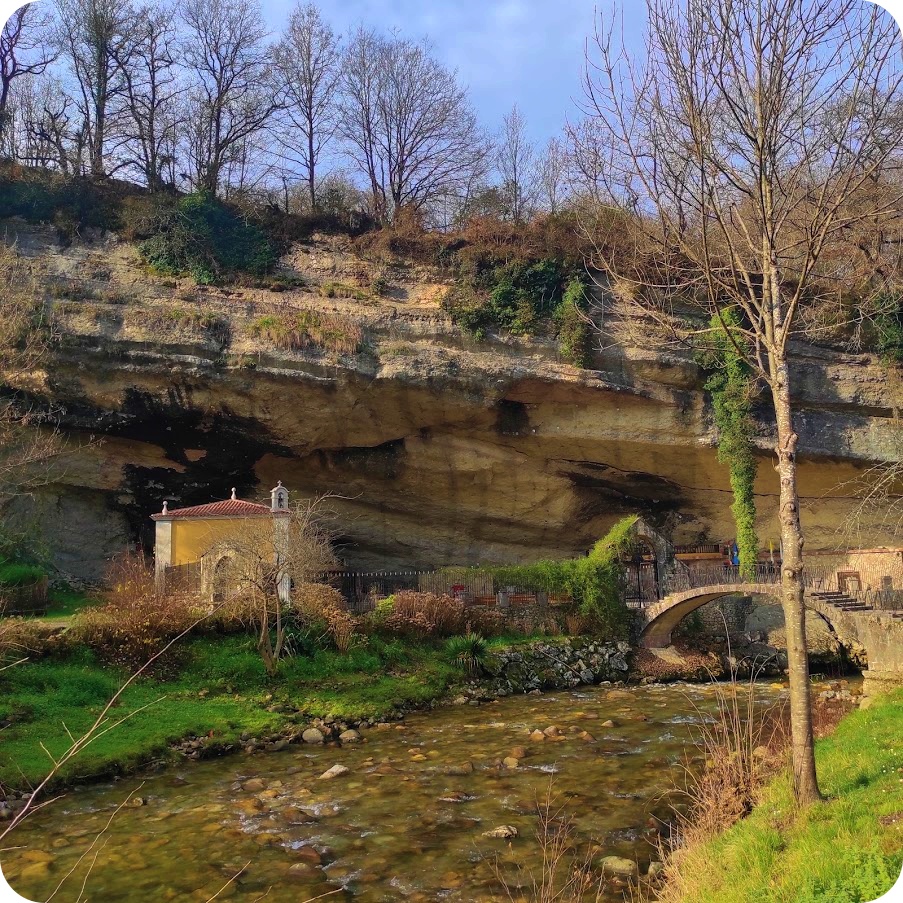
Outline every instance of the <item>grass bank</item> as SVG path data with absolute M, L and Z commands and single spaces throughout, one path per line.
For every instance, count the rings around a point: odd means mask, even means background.
M 246 732 L 256 736 L 271 735 L 313 718 L 331 715 L 340 720 L 376 719 L 399 709 L 419 708 L 444 695 L 463 674 L 453 666 L 443 646 L 373 638 L 344 654 L 327 650 L 283 660 L 276 678 L 267 677 L 253 640 L 244 635 L 197 637 L 178 646 L 169 677 L 140 679 L 128 687 L 109 716 L 112 723 L 133 712 L 137 713 L 116 728 L 98 738 L 59 775 L 61 781 L 127 771 L 166 753 L 171 744 L 188 736 L 209 737 L 212 743 L 229 744 Z M 70 744 L 69 734 L 78 737 L 86 731 L 129 675 L 124 671 L 103 664 L 92 651 L 81 647 L 63 656 L 43 658 L 0 671 L 0 783 L 20 789 L 41 779 L 51 768 L 47 752 L 58 757 Z M 530 639 L 492 639 L 490 646 L 497 649 Z
M 817 743 L 816 754 L 820 782 L 827 801 L 798 813 L 793 804 L 789 775 L 783 774 L 769 784 L 752 814 L 715 839 L 680 852 L 671 881 L 661 898 L 669 903 L 867 903 L 886 893 L 898 878 L 903 862 L 903 690 L 877 700 L 871 708 L 857 711 L 843 719 L 834 733 Z

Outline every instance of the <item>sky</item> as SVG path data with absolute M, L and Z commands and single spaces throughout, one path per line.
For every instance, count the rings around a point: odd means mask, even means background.
M 502 119 L 516 102 L 525 115 L 532 138 L 540 143 L 559 133 L 568 116 L 575 118 L 575 101 L 581 97 L 580 81 L 586 37 L 593 31 L 596 0 L 386 0 L 318 0 L 324 16 L 337 31 L 346 32 L 360 23 L 385 30 L 398 29 L 405 37 L 429 39 L 439 60 L 457 71 L 462 82 L 467 86 L 483 125 L 493 131 L 500 127 Z M 295 0 L 261 0 L 269 27 L 277 31 L 287 18 Z M 641 34 L 646 0 L 625 0 L 625 27 L 635 35 Z M 599 8 L 611 9 L 604 0 Z

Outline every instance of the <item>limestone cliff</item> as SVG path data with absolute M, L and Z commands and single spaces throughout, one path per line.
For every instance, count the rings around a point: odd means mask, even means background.
M 712 423 L 698 369 L 689 357 L 603 342 L 591 371 L 562 364 L 553 341 L 492 337 L 480 343 L 454 327 L 439 306 L 447 287 L 441 274 L 397 260 L 385 271 L 382 295 L 347 288 L 367 283 L 370 265 L 351 254 L 346 239 L 329 238 L 298 246 L 283 261 L 283 273 L 295 279 L 289 290 L 205 288 L 148 274 L 133 247 L 103 235 L 59 247 L 52 232 L 9 221 L 5 238 L 37 261 L 60 338 L 45 373 L 34 374 L 27 389 L 61 407 L 70 450 L 54 485 L 37 503 L 64 571 L 92 576 L 124 542 L 147 537 L 148 517 L 168 498 L 171 508 L 226 497 L 233 485 L 246 497 L 261 495 L 279 478 L 297 494 L 335 492 L 345 559 L 355 565 L 386 567 L 510 561 L 580 553 L 624 512 L 643 511 L 678 542 L 731 537 L 727 470 L 716 461 Z M 849 481 L 876 460 L 900 456 L 901 378 L 871 358 L 805 346 L 795 355 L 804 521 L 810 546 L 833 547 L 851 508 Z M 766 543 L 778 535 L 773 514 L 777 481 L 764 450 L 758 483 L 761 535 Z M 315 338 L 285 339 L 284 320 L 318 323 Z M 344 336 L 361 345 L 357 353 L 340 352 Z M 765 410 L 761 440 L 765 449 L 770 431 Z M 867 529 L 867 542 L 888 539 Z

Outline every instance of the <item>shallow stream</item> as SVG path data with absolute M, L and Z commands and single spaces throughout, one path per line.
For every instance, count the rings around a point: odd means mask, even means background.
M 366 742 L 340 747 L 292 746 L 282 752 L 190 762 L 144 777 L 132 777 L 82 788 L 36 813 L 9 839 L 17 847 L 2 854 L 3 872 L 15 889 L 29 899 L 45 901 L 71 869 L 77 867 L 52 899 L 64 903 L 78 900 L 88 866 L 100 850 L 87 878 L 87 899 L 94 901 L 192 901 L 225 900 L 300 903 L 339 888 L 326 900 L 385 901 L 482 901 L 510 899 L 498 880 L 498 868 L 510 875 L 512 863 L 537 868 L 537 802 L 550 791 L 572 819 L 575 842 L 583 849 L 598 845 L 598 855 L 616 855 L 636 860 L 642 873 L 655 856 L 656 816 L 667 815 L 663 796 L 673 785 L 691 748 L 691 726 L 716 707 L 713 686 L 672 685 L 663 687 L 593 688 L 506 699 L 479 707 L 458 706 L 408 718 L 404 724 L 375 727 L 363 733 Z M 762 684 L 758 691 L 764 703 L 780 699 L 780 686 Z M 517 828 L 518 836 L 507 840 L 484 835 L 502 825 Z M 531 740 L 530 732 L 557 726 L 561 737 Z M 132 792 L 146 803 L 113 813 Z M 335 764 L 350 770 L 339 778 L 319 779 Z M 605 900 L 623 900 L 622 891 L 612 884 Z M 515 768 L 509 757 L 526 752 Z M 509 877 L 512 887 L 527 878 Z

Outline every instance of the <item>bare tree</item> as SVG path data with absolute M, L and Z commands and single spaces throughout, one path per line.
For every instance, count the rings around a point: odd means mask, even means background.
M 336 566 L 329 532 L 325 527 L 323 499 L 317 499 L 274 513 L 272 518 L 249 519 L 233 532 L 216 540 L 204 554 L 205 566 L 217 568 L 215 603 L 223 604 L 219 596 L 232 596 L 247 607 L 248 615 L 258 629 L 258 648 L 268 674 L 275 674 L 285 646 L 285 615 L 291 604 L 291 587 L 313 582 L 322 573 Z
M 32 3 L 22 6 L 11 14 L 0 34 L 0 139 L 2 139 L 8 116 L 8 106 L 13 85 L 18 78 L 43 74 L 46 69 L 53 61 L 56 55 L 48 39 L 51 17 L 43 12 L 41 8 Z
M 100 178 L 107 174 L 108 143 L 117 123 L 117 114 L 125 87 L 122 72 L 134 42 L 135 12 L 129 0 L 59 0 L 57 39 L 62 55 L 68 62 L 78 88 L 78 105 L 82 115 L 87 139 L 90 174 Z
M 73 98 L 69 96 L 58 79 L 46 76 L 41 78 L 20 80 L 15 87 L 9 134 L 11 157 L 32 165 L 54 168 L 67 175 L 81 173 L 84 169 L 88 138 L 84 120 Z
M 614 26 L 601 22 L 585 71 L 586 106 L 605 166 L 600 172 L 610 204 L 623 210 L 617 229 L 628 219 L 639 243 L 634 263 L 613 259 L 606 236 L 596 230 L 596 265 L 620 283 L 642 314 L 679 339 L 708 330 L 711 316 L 770 391 L 776 417 L 775 455 L 780 484 L 779 515 L 783 551 L 782 600 L 786 623 L 790 684 L 794 791 L 802 805 L 820 798 L 814 763 L 804 612 L 803 537 L 797 479 L 799 439 L 796 429 L 790 363 L 793 337 L 801 335 L 800 309 L 836 292 L 845 275 L 829 252 L 855 224 L 880 221 L 900 211 L 899 191 L 871 192 L 863 189 L 900 161 L 900 143 L 886 140 L 901 90 L 897 25 L 883 9 L 857 0 L 647 0 L 649 21 L 645 58 L 634 59 L 617 43 Z M 736 311 L 741 327 L 725 329 L 725 310 Z
M 536 190 L 538 201 L 544 209 L 553 214 L 558 213 L 567 195 L 567 178 L 568 166 L 566 150 L 560 139 L 553 137 L 549 141 L 539 162 L 537 175 Z
M 130 160 L 140 171 L 149 189 L 158 191 L 166 182 L 173 183 L 179 95 L 182 91 L 176 68 L 175 53 L 176 27 L 173 7 L 146 5 L 136 10 L 132 27 L 134 39 L 127 45 L 117 45 L 111 50 L 123 83 L 124 135 Z
M 311 3 L 297 5 L 291 15 L 286 33 L 275 49 L 275 63 L 284 100 L 283 113 L 290 127 L 280 143 L 292 162 L 297 164 L 308 186 L 310 210 L 318 208 L 317 193 L 317 165 L 324 149 L 336 131 L 337 89 L 340 76 L 341 53 L 338 39 L 333 30 L 323 19 L 317 6 Z
M 350 156 L 370 186 L 374 216 L 388 223 L 399 208 L 408 207 L 421 212 L 435 199 L 449 192 L 458 191 L 469 184 L 474 170 L 485 164 L 488 149 L 465 91 L 458 83 L 456 75 L 432 57 L 426 45 L 397 37 L 385 38 L 361 27 L 350 39 L 344 55 L 339 130 Z
M 506 199 L 509 218 L 516 223 L 522 223 L 529 217 L 531 205 L 535 195 L 535 146 L 528 136 L 526 119 L 516 105 L 504 118 L 501 139 L 496 150 L 496 163 L 502 180 L 501 189 Z
M 196 186 L 215 194 L 220 190 L 224 169 L 247 140 L 256 135 L 267 125 L 278 105 L 274 88 L 269 77 L 270 55 L 265 43 L 266 33 L 259 8 L 253 0 L 241 0 L 233 4 L 226 0 L 187 0 L 183 8 L 188 34 L 183 46 L 184 61 L 193 82 L 186 115 L 189 122 L 189 153 L 194 171 L 193 180 Z

